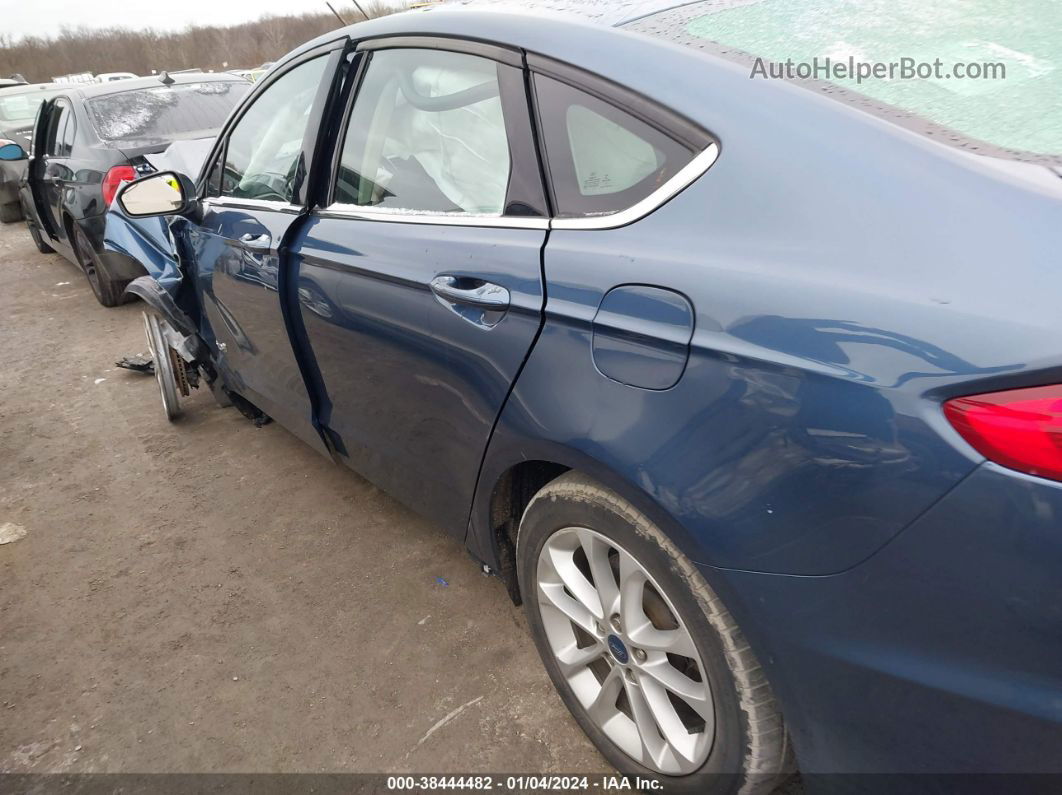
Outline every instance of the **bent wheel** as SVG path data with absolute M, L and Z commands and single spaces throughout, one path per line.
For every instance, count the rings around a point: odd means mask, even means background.
M 153 358 L 155 375 L 160 389 L 164 409 L 169 420 L 174 421 L 181 413 L 178 390 L 187 395 L 187 389 L 179 386 L 187 383 L 184 362 L 167 342 L 162 324 L 166 323 L 153 313 L 143 312 L 147 340 Z
M 785 730 L 763 672 L 732 618 L 699 573 L 662 532 L 629 503 L 579 473 L 569 473 L 546 485 L 529 504 L 521 521 L 517 543 L 517 561 L 520 585 L 531 630 L 549 675 L 572 714 L 608 760 L 623 773 L 662 780 L 667 791 L 712 792 L 768 792 L 792 766 Z

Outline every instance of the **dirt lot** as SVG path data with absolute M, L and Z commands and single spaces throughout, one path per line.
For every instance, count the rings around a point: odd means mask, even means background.
M 97 305 L 81 272 L 57 255 L 39 255 L 21 224 L 0 227 L 0 357 L 0 522 L 23 526 L 26 537 L 0 547 L 0 772 L 406 771 L 497 772 L 596 771 L 605 765 L 564 709 L 540 666 L 520 611 L 510 604 L 499 581 L 483 577 L 457 542 L 354 475 L 326 461 L 275 424 L 257 429 L 232 409 L 220 409 L 203 390 L 177 425 L 165 421 L 153 378 L 114 368 L 116 358 L 146 350 L 138 304 L 109 310 Z

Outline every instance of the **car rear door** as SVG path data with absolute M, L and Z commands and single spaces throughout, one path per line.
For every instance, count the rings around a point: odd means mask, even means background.
M 534 151 L 521 55 L 514 51 L 460 42 L 406 38 L 363 45 L 357 95 L 341 126 L 330 190 L 292 246 L 301 321 L 320 399 L 320 421 L 344 461 L 389 492 L 457 534 L 463 534 L 482 456 L 497 415 L 540 328 L 544 296 L 540 258 L 548 227 L 540 169 Z
M 285 279 L 282 254 L 290 232 L 306 211 L 306 175 L 312 162 L 322 114 L 340 68 L 347 39 L 341 39 L 307 53 L 274 74 L 239 115 L 228 123 L 211 169 L 202 206 L 202 222 L 185 228 L 197 268 L 197 282 L 203 309 L 216 338 L 220 367 L 232 389 L 326 455 L 328 451 L 313 424 L 311 403 L 289 337 L 281 299 Z

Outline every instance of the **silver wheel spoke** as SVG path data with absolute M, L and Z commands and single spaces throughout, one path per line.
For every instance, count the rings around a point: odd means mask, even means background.
M 665 656 L 659 655 L 640 666 L 640 672 L 643 677 L 670 691 L 683 700 L 701 716 L 707 720 L 712 717 L 713 707 L 706 683 L 695 681 L 674 667 Z
M 540 583 L 539 588 L 540 592 L 549 602 L 552 606 L 585 631 L 592 635 L 596 633 L 596 623 L 593 615 L 588 607 L 565 593 L 563 583 Z
M 655 628 L 645 612 L 643 605 L 645 586 L 648 581 L 648 575 L 632 557 L 623 552 L 620 559 L 620 615 L 625 632 L 632 642 L 639 646 L 649 650 L 669 652 L 696 659 L 697 655 L 692 639 L 684 628 L 662 630 Z
M 653 765 L 659 767 L 665 744 L 662 738 L 652 711 L 640 687 L 625 681 L 627 694 L 642 750 L 644 757 L 643 761 Z
M 565 675 L 570 675 L 579 671 L 604 655 L 605 651 L 604 647 L 599 643 L 586 647 L 580 648 L 574 642 L 566 648 L 556 652 L 556 658 Z
M 615 716 L 618 712 L 616 701 L 623 686 L 623 670 L 617 667 L 610 670 L 602 682 L 600 690 L 592 702 L 587 708 L 587 712 L 594 721 L 600 725 L 605 723 Z
M 620 598 L 619 613 L 623 627 L 628 633 L 652 624 L 643 609 L 644 590 L 647 579 L 644 569 L 628 554 L 624 552 L 620 554 L 619 576 Z
M 650 651 L 667 652 L 695 659 L 699 657 L 692 640 L 687 631 L 683 628 L 664 630 L 658 630 L 647 622 L 647 624 L 627 633 L 634 644 Z
M 580 543 L 587 558 L 593 578 L 597 596 L 602 609 L 602 618 L 607 617 L 617 612 L 619 608 L 619 589 L 616 583 L 609 559 L 609 553 L 612 547 L 591 531 L 580 528 L 577 532 Z
M 550 549 L 549 553 L 551 562 L 555 571 L 573 596 L 597 618 L 601 620 L 605 618 L 598 592 L 577 566 L 574 559 L 574 550 L 562 549 Z
M 686 728 L 667 695 L 666 691 L 657 681 L 643 675 L 639 679 L 643 693 L 656 725 L 669 746 L 688 763 L 694 761 L 696 744 L 699 734 L 691 734 Z

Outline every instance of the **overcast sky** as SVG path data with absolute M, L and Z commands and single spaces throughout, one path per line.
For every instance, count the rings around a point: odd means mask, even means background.
M 131 28 L 150 27 L 162 30 L 180 29 L 190 24 L 206 24 L 227 25 L 257 19 L 268 14 L 295 14 L 307 12 L 329 12 L 323 0 L 0 0 L 0 32 L 11 34 L 17 38 L 26 35 L 46 36 L 58 33 L 61 26 L 94 28 L 120 26 Z M 358 15 L 352 0 L 331 0 L 332 4 L 347 21 L 357 21 Z

